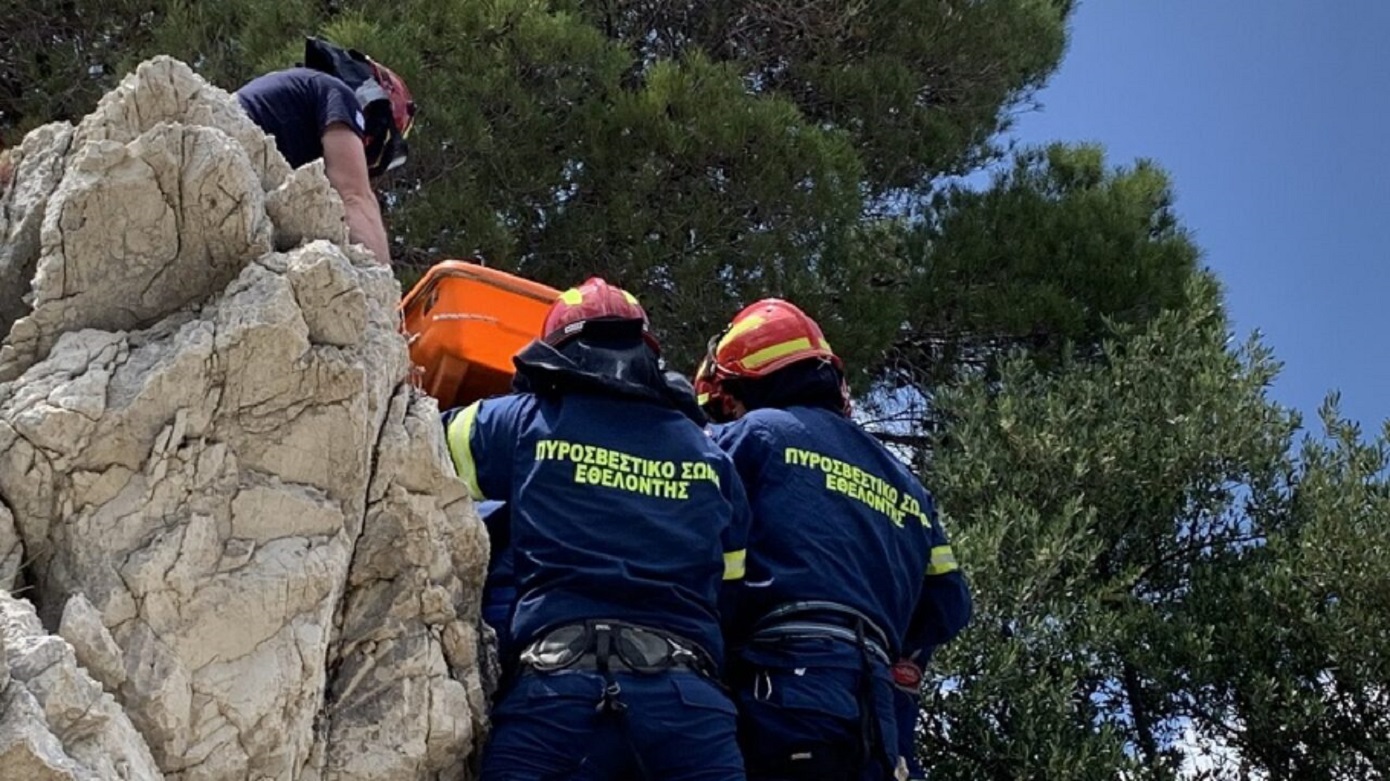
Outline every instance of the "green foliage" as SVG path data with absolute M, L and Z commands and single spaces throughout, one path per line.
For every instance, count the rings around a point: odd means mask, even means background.
M 1297 418 L 1264 398 L 1277 366 L 1257 342 L 1233 351 L 1215 284 L 1200 280 L 1189 287 L 1185 306 L 1161 313 L 1149 326 L 1120 328 L 1096 361 L 1069 362 L 1049 370 L 1030 359 L 1008 362 L 994 381 L 979 378 L 937 396 L 949 419 L 929 478 L 950 515 L 959 558 L 968 563 L 978 600 L 976 623 L 940 659 L 941 689 L 928 706 L 932 734 L 950 736 L 924 745 L 937 778 L 1112 778 L 1119 767 L 1131 778 L 1291 778 L 1383 778 L 1390 732 L 1390 646 L 1383 620 L 1390 598 L 1384 554 L 1390 550 L 1386 441 L 1363 445 L 1356 432 L 1329 415 L 1330 441 L 1308 440 L 1294 458 Z M 1192 763 L 1193 744 L 1222 747 L 1200 767 Z
M 70 0 L 36 3 L 29 0 L 0 0 L 0 20 L 4 20 L 0 43 L 0 146 L 15 146 L 25 132 L 55 119 L 79 117 L 91 110 L 99 98 L 122 73 L 129 49 L 146 44 L 156 22 L 146 3 L 139 0 Z
M 930 386 L 951 381 L 962 369 L 987 367 L 995 355 L 1014 346 L 1027 348 L 1034 356 L 1057 358 L 1067 345 L 1096 346 L 1108 331 L 1107 321 L 1143 324 L 1162 310 L 1182 304 L 1184 284 L 1195 269 L 1198 251 L 1172 212 L 1173 194 L 1166 174 L 1146 161 L 1129 168 L 1108 169 L 1099 147 L 1055 145 L 1024 152 L 984 190 L 954 184 L 936 197 L 929 220 L 909 232 L 905 253 L 910 269 L 908 298 L 923 302 L 898 340 L 894 360 L 908 382 Z
M 322 34 L 371 54 L 405 76 L 421 106 L 409 164 L 384 182 L 383 201 L 398 264 L 407 274 L 447 257 L 483 256 L 488 262 L 562 287 L 597 272 L 634 289 L 651 309 L 674 366 L 691 369 L 706 338 L 743 304 L 769 293 L 793 297 L 818 316 L 864 380 L 876 375 L 904 314 L 918 308 L 899 281 L 907 261 L 877 215 L 913 207 L 942 175 L 961 172 L 995 156 L 994 135 L 1060 61 L 1071 0 L 918 1 L 646 0 L 401 0 L 393 2 L 281 0 L 61 2 L 38 11 L 20 0 L 0 0 L 11 5 L 0 63 L 0 132 L 8 143 L 39 122 L 81 116 L 121 73 L 152 53 L 167 53 L 191 63 L 216 84 L 233 89 L 258 72 L 294 63 L 306 34 Z M 50 56 L 44 43 L 57 38 L 70 44 Z
M 1239 778 L 1250 765 L 1265 770 L 1271 778 L 1382 779 L 1390 776 L 1390 633 L 1384 618 L 1390 614 L 1390 582 L 1387 578 L 1390 537 L 1390 429 L 1368 443 L 1354 426 L 1337 416 L 1334 397 L 1323 409 L 1324 437 L 1305 439 L 1298 461 L 1288 465 L 1288 486 L 1279 496 L 1262 503 L 1256 514 L 1267 530 L 1267 544 L 1215 557 L 1194 576 L 1194 614 L 1207 625 L 1209 638 L 1201 657 L 1172 655 L 1191 669 L 1191 685 L 1204 695 L 1191 703 L 1194 718 L 1238 749 L 1246 764 L 1215 768 L 1208 778 Z
M 921 186 L 943 173 L 962 173 L 992 155 L 993 135 L 1007 125 L 1007 109 L 1020 104 L 1051 73 L 1062 54 L 1071 0 L 988 0 L 963 4 L 957 0 L 843 0 L 827 2 L 787 2 L 783 0 L 608 0 L 573 3 L 595 24 L 636 52 L 643 63 L 677 58 L 694 49 L 736 67 L 750 91 L 788 96 L 813 126 L 830 125 L 848 132 L 865 161 L 865 185 L 874 193 Z
M 1213 282 L 1200 281 L 1188 288 L 1188 307 L 1163 313 L 1147 329 L 1131 330 L 1105 345 L 1101 360 L 1044 374 L 1031 360 L 1008 363 L 997 384 L 978 380 L 937 398 L 949 417 L 949 438 L 938 451 L 930 481 L 949 511 L 962 560 L 969 562 L 978 597 L 976 622 L 942 661 L 958 688 L 935 708 L 936 732 L 953 736 L 949 744 L 928 746 L 944 777 L 1053 778 L 1058 767 L 1092 768 L 1098 778 L 1125 756 L 1150 769 L 1154 778 L 1172 777 L 1170 704 L 1156 685 L 1145 643 L 1166 629 L 1168 612 L 1181 608 L 1186 571 L 1209 552 L 1249 540 L 1238 506 L 1238 487 L 1256 483 L 1283 452 L 1292 423 L 1261 395 L 1275 369 L 1257 345 L 1242 355 L 1226 351 L 1226 325 Z M 1020 688 L 1033 692 L 1030 708 L 1020 708 L 1015 695 Z M 998 746 L 1000 751 L 973 756 L 979 745 Z M 1027 686 L 1007 684 L 1011 669 Z

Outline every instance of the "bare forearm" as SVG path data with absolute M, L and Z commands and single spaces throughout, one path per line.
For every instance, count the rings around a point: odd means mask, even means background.
M 379 208 L 375 198 L 345 197 L 344 202 L 345 214 L 349 231 L 349 237 L 352 242 L 364 244 L 375 256 L 379 263 L 390 265 L 391 259 L 388 241 Z
M 391 260 L 388 241 L 376 196 L 371 186 L 361 139 L 354 131 L 341 124 L 333 124 L 323 133 L 325 172 L 330 183 L 342 198 L 351 242 L 364 244 L 380 263 L 390 265 Z

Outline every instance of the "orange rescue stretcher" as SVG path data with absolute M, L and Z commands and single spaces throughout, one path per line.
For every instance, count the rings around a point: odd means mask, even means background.
M 514 371 L 512 356 L 540 335 L 546 313 L 559 292 L 553 288 L 469 261 L 449 260 L 438 263 L 427 272 L 403 298 L 399 308 L 418 387 L 436 399 L 441 410 L 464 405 L 485 397 L 508 392 Z

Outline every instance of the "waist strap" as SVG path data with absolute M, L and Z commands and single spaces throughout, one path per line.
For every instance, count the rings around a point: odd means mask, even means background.
M 782 604 L 767 613 L 753 627 L 752 638 L 754 642 L 790 638 L 831 637 L 863 648 L 890 667 L 893 661 L 891 654 L 892 647 L 885 634 L 872 620 L 856 609 L 830 601 L 808 600 Z
M 843 641 L 853 646 L 857 646 L 862 642 L 863 646 L 873 657 L 891 667 L 892 662 L 886 650 L 875 640 L 866 636 L 860 638 L 855 631 L 838 625 L 808 621 L 796 621 L 778 624 L 760 629 L 752 635 L 753 642 L 766 641 L 793 638 L 808 638 L 827 637 Z
M 651 674 L 675 668 L 687 669 L 714 678 L 716 670 L 711 658 L 698 644 L 673 633 L 614 620 L 593 620 L 557 627 L 531 643 L 519 656 L 522 669 L 545 673 L 568 669 L 608 671 L 610 660 L 616 659 L 619 665 L 633 672 Z

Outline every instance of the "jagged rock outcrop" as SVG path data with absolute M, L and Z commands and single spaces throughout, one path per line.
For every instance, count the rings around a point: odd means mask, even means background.
M 72 647 L 61 638 L 45 632 L 30 604 L 0 593 L 0 777 L 18 779 L 122 779 L 153 781 L 163 777 L 140 735 L 110 693 L 84 671 Z
M 0 677 L 0 778 L 9 778 L 12 754 L 39 778 L 343 779 L 461 779 L 484 720 L 477 604 L 488 550 L 484 531 L 447 463 L 435 404 L 404 383 L 409 363 L 394 311 L 401 290 L 388 269 L 346 242 L 341 206 L 317 164 L 293 172 L 231 98 L 173 59 L 158 58 L 142 65 L 79 124 L 40 127 L 14 150 L 14 181 L 0 196 L 0 364 L 0 590 L 16 590 L 38 607 L 0 593 L 8 677 Z M 70 711 L 79 701 L 102 704 L 74 722 Z

